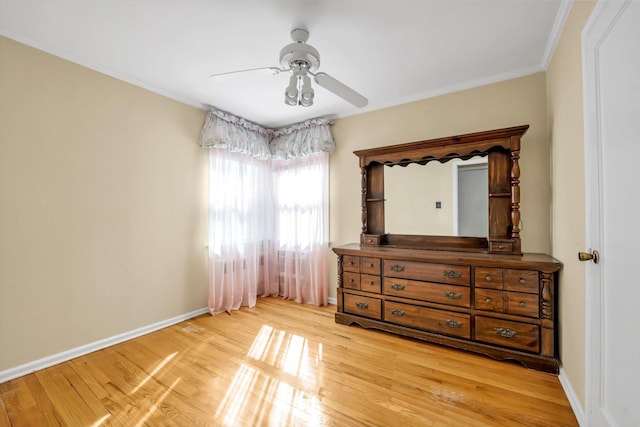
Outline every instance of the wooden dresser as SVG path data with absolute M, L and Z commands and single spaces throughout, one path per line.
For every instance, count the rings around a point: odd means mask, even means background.
M 528 367 L 554 373 L 558 372 L 556 333 L 556 274 L 562 265 L 554 259 L 544 254 L 525 254 L 521 256 L 359 246 L 352 244 L 333 249 L 338 256 L 338 285 L 336 323 L 355 324 L 485 354 L 497 359 L 514 359 Z
M 497 359 L 514 359 L 528 367 L 558 373 L 557 316 L 557 276 L 562 264 L 548 255 L 521 253 L 520 168 L 519 164 L 521 139 L 529 127 L 524 125 L 514 127 L 356 151 L 361 169 L 361 212 L 362 224 L 360 243 L 333 248 L 338 257 L 338 282 L 336 323 L 355 324 L 485 354 Z M 487 213 L 486 236 L 390 234 L 385 231 L 385 170 L 391 167 L 466 160 L 474 157 L 487 158 Z M 415 191 L 403 206 L 404 210 L 413 209 L 416 197 L 425 197 Z M 430 181 L 423 179 L 406 183 L 428 191 Z

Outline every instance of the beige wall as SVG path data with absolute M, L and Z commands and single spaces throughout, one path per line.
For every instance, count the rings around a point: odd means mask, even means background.
M 206 153 L 197 146 L 198 132 L 205 117 L 203 112 L 20 44 L 0 36 L 0 350 L 0 371 L 207 306 L 206 256 Z
M 584 265 L 577 260 L 577 252 L 585 249 L 585 196 L 584 177 L 583 120 L 581 34 L 595 2 L 574 2 L 561 37 L 547 71 L 547 88 L 549 123 L 552 148 L 552 218 L 552 255 L 563 261 L 564 267 L 560 275 L 559 307 L 560 311 L 560 352 L 564 371 L 584 408 L 585 396 L 585 276 Z
M 463 91 L 337 120 L 332 129 L 337 148 L 330 161 L 330 239 L 333 246 L 359 241 L 361 226 L 361 210 L 360 173 L 357 157 L 353 154 L 354 150 L 527 124 L 531 127 L 522 140 L 521 178 L 523 222 L 522 241 L 523 251 L 550 253 L 550 178 L 549 145 L 546 110 L 545 73 L 538 73 L 533 75 Z M 337 269 L 333 252 L 330 264 L 330 296 L 335 297 Z

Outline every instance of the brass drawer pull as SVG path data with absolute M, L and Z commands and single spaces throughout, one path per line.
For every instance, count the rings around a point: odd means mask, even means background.
M 526 280 L 522 278 L 519 280 L 520 285 L 521 284 L 526 284 Z
M 462 323 L 455 320 L 452 320 L 448 319 L 444 321 L 445 325 L 451 328 L 460 328 L 462 325 Z
M 516 331 L 511 330 L 504 328 L 494 328 L 495 333 L 500 336 L 506 338 L 512 338 L 516 335 Z
M 498 245 L 498 249 L 503 249 L 506 247 L 503 245 Z
M 444 276 L 448 278 L 458 278 L 462 276 L 462 272 L 450 270 L 444 270 Z
M 486 303 L 488 304 L 492 302 L 492 299 L 490 298 L 486 298 L 485 300 L 485 304 Z
M 356 302 L 355 304 L 357 308 L 362 309 L 368 309 L 368 304 L 366 303 L 360 302 Z
M 391 270 L 395 272 L 401 272 L 405 270 L 405 267 L 400 265 L 394 265 L 390 267 Z
M 392 315 L 397 316 L 395 317 L 400 317 L 405 315 L 405 312 L 401 310 L 393 308 L 390 311 Z
M 526 305 L 526 303 L 522 301 L 519 303 L 520 307 L 525 307 Z
M 401 291 L 405 289 L 405 285 L 396 283 L 393 283 L 391 286 L 391 288 L 397 291 Z
M 449 290 L 444 292 L 444 296 L 451 299 L 459 299 L 463 296 L 461 295 L 463 294 L 454 292 L 454 291 Z
M 492 277 L 489 275 L 486 276 L 486 281 L 490 282 L 491 280 L 492 282 Z

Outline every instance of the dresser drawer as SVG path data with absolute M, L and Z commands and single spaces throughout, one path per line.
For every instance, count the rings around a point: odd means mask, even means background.
M 494 319 L 480 316 L 475 316 L 475 336 L 476 340 L 484 342 L 517 349 L 538 353 L 540 350 L 539 326 L 535 325 L 498 319 Z
M 370 246 L 375 246 L 380 245 L 382 237 L 384 237 L 382 235 L 368 234 L 361 234 L 361 245 Z
M 345 293 L 344 296 L 344 310 L 345 312 L 371 318 L 381 320 L 381 300 L 377 298 L 367 297 Z
M 534 294 L 515 292 L 504 292 L 506 312 L 510 314 L 538 318 L 539 316 L 539 298 L 538 294 Z
M 383 320 L 389 322 L 409 327 L 470 339 L 470 316 L 463 314 L 434 309 L 387 301 L 385 301 Z
M 508 292 L 496 290 L 476 288 L 474 292 L 475 299 L 474 304 L 476 309 L 496 312 L 507 313 L 515 315 L 539 318 L 539 298 L 538 294 L 532 294 L 516 292 Z
M 490 241 L 489 244 L 489 251 L 492 252 L 505 253 L 509 253 L 513 252 L 513 242 L 504 242 Z
M 499 268 L 474 267 L 474 283 L 475 287 L 495 289 L 503 289 L 503 269 Z
M 461 285 L 470 285 L 470 267 L 466 266 L 424 263 L 405 261 L 383 260 L 384 276 L 412 279 L 433 282 L 454 284 Z
M 380 293 L 381 291 L 381 279 L 379 275 L 377 276 L 361 274 L 360 279 L 360 289 L 367 292 Z
M 343 255 L 343 271 L 354 272 L 359 273 L 360 271 L 360 257 L 356 256 Z
M 343 288 L 350 289 L 360 290 L 360 273 L 344 272 L 343 275 Z
M 476 309 L 497 312 L 504 312 L 505 308 L 504 300 L 503 295 L 503 291 L 497 290 L 486 289 L 482 289 L 476 288 L 474 291 L 474 305 Z
M 504 289 L 510 291 L 533 293 L 539 293 L 539 275 L 537 271 L 517 270 L 507 269 L 505 272 L 505 282 Z
M 381 271 L 381 262 L 379 258 L 362 257 L 360 261 L 360 272 L 364 274 L 376 275 L 380 275 Z
M 470 287 L 417 281 L 413 280 L 396 278 L 385 277 L 383 281 L 383 293 L 389 295 L 451 305 L 463 307 L 470 307 Z

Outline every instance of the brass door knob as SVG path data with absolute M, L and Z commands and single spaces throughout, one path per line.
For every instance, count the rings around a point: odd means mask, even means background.
M 579 252 L 578 255 L 578 259 L 581 261 L 587 261 L 591 260 L 596 264 L 598 264 L 599 260 L 599 254 L 597 250 L 593 250 L 592 253 L 584 252 Z

